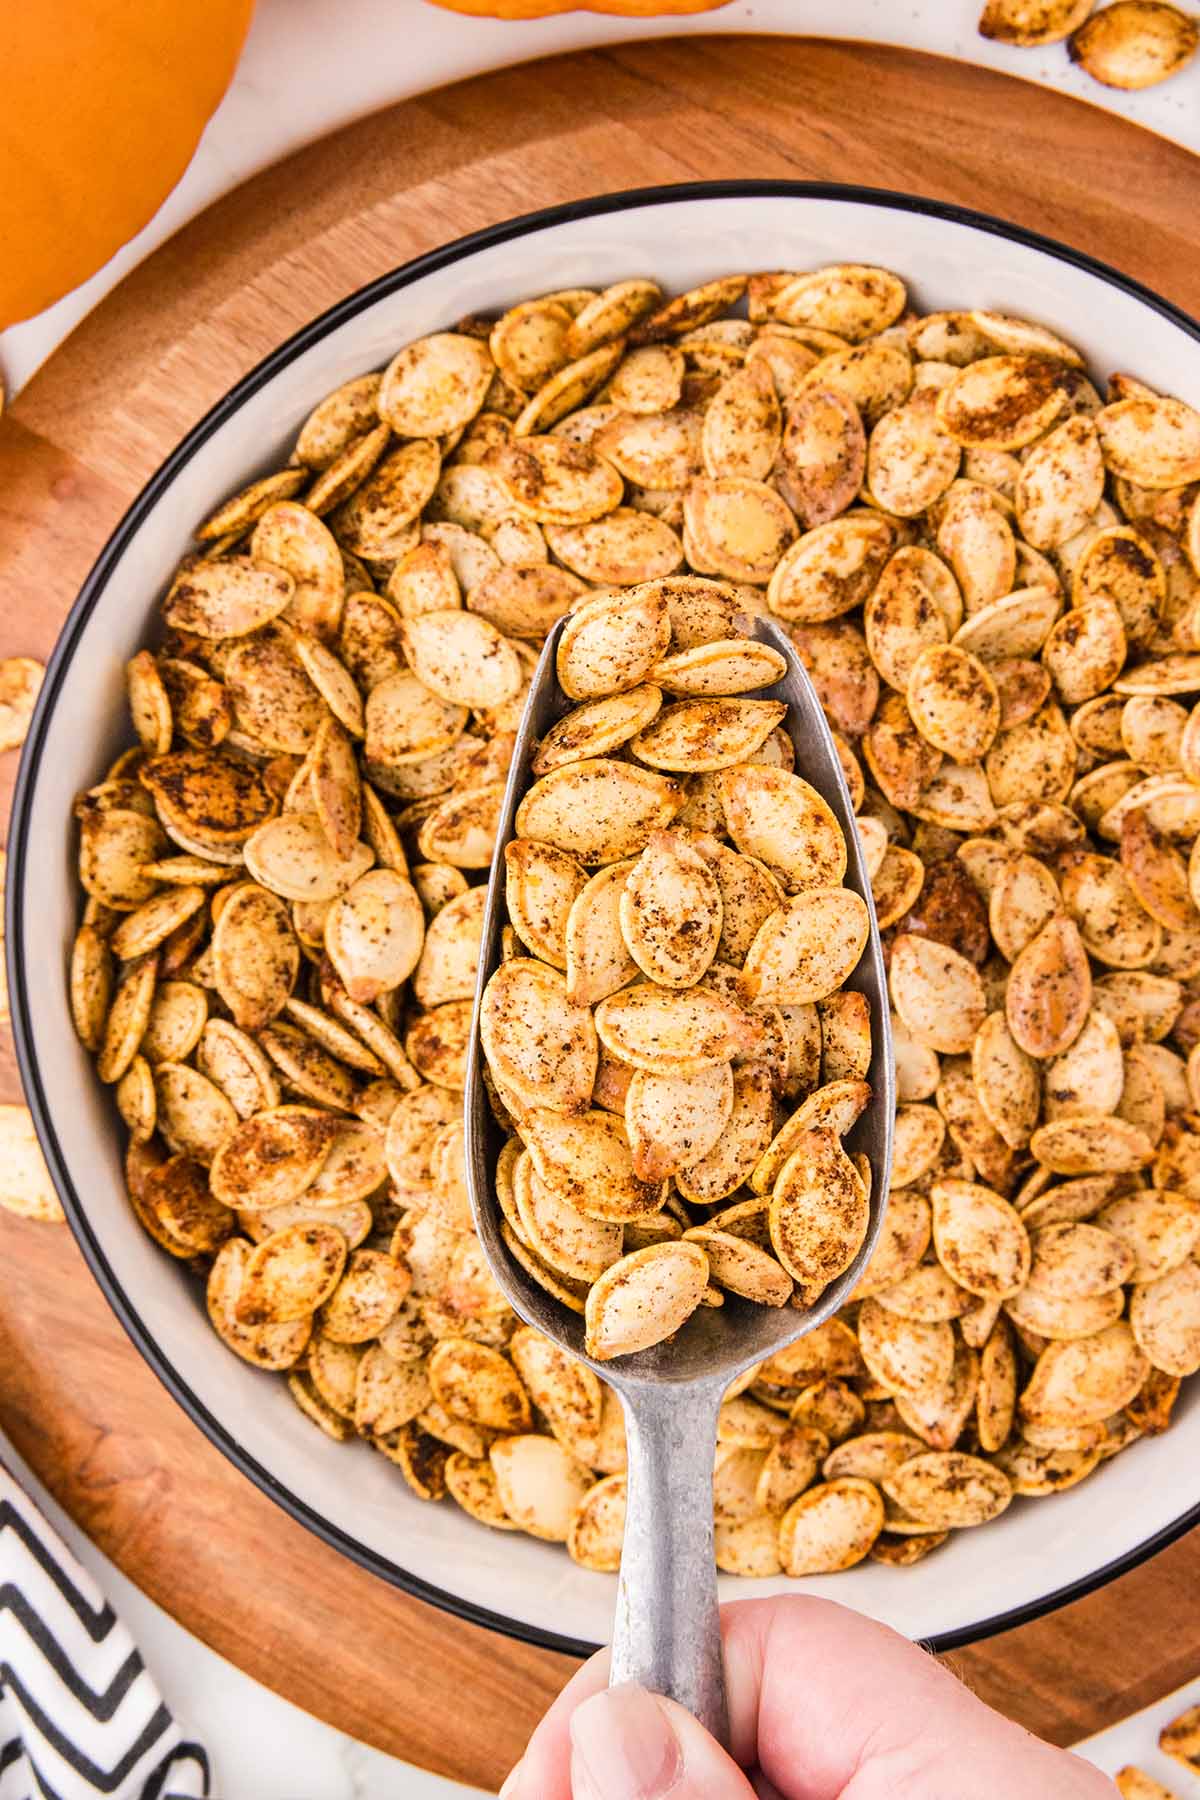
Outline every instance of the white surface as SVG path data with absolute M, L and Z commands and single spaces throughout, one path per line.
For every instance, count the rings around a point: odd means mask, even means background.
M 985 43 L 974 31 L 978 0 L 916 0 L 903 7 L 881 0 L 740 0 L 716 14 L 689 19 L 629 21 L 579 14 L 523 25 L 463 20 L 415 0 L 261 0 L 241 66 L 183 181 L 149 226 L 88 283 L 39 317 L 0 335 L 0 360 L 10 391 L 19 387 L 86 313 L 126 272 L 204 206 L 289 150 L 399 98 L 493 66 L 581 46 L 686 31 L 787 31 L 900 43 L 985 63 L 1112 108 L 1200 151 L 1200 67 L 1142 96 L 1111 94 L 1071 67 L 1061 46 L 1021 53 Z M 129 1583 L 42 1494 L 42 1504 L 125 1616 L 177 1715 L 208 1744 L 214 1759 L 215 1792 L 224 1800 L 360 1800 L 393 1792 L 417 1800 L 465 1800 L 468 1791 L 386 1758 L 303 1714 L 204 1647 Z M 1186 1773 L 1162 1762 L 1153 1746 L 1160 1725 L 1197 1696 L 1179 1695 L 1087 1745 L 1086 1753 L 1109 1772 L 1132 1759 L 1187 1794 Z M 546 1562 L 548 1610 L 559 1611 L 552 1553 L 526 1546 Z M 151 584 L 143 567 L 135 583 L 118 582 L 138 609 Z M 59 958 L 63 920 L 61 910 L 52 923 L 50 956 Z M 165 1321 L 179 1314 L 174 1283 L 161 1299 Z M 291 1450 L 314 1456 L 324 1448 L 301 1433 Z M 92 1098 L 90 1074 L 71 1066 L 70 1078 Z M 161 1284 L 164 1266 L 144 1244 L 138 1246 Z M 216 1364 L 210 1342 L 197 1342 L 196 1353 Z M 1050 1533 L 1042 1551 L 1053 1565 L 1056 1537 Z M 1064 1519 L 1058 1541 L 1069 1542 L 1073 1526 Z M 340 1455 L 329 1480 L 345 1473 Z M 485 1533 L 474 1531 L 482 1550 L 490 1547 Z M 205 498 L 229 485 L 219 478 Z
M 6 1441 L 0 1443 L 4 1462 L 98 1583 L 131 1633 L 168 1706 L 186 1735 L 204 1744 L 211 1758 L 213 1800 L 483 1800 L 482 1791 L 448 1782 L 370 1748 L 314 1719 L 256 1682 L 195 1639 L 122 1575 L 70 1520 Z
M 10 841 L 10 890 L 19 879 L 23 918 L 9 929 L 22 940 L 9 968 L 15 1013 L 28 1007 L 21 972 L 62 969 L 78 910 L 66 825 L 74 795 L 103 767 L 121 716 L 121 665 L 143 638 L 152 601 L 186 546 L 188 525 L 232 487 L 286 452 L 298 423 L 316 399 L 352 374 L 383 363 L 398 345 L 462 313 L 502 305 L 531 291 L 608 281 L 649 268 L 677 289 L 727 269 L 780 263 L 799 268 L 854 258 L 865 241 L 880 261 L 900 271 L 920 270 L 914 305 L 992 307 L 1039 319 L 1078 342 L 1099 377 L 1136 351 L 1134 373 L 1200 403 L 1200 343 L 1153 310 L 1080 268 L 986 232 L 907 212 L 837 201 L 738 198 L 658 205 L 572 221 L 478 251 L 378 299 L 276 372 L 192 454 L 142 522 L 74 646 L 49 717 L 36 723 L 26 755 L 39 758 L 27 803 L 40 825 L 39 850 L 18 869 Z M 408 1493 L 394 1468 L 364 1446 L 334 1446 L 312 1430 L 277 1381 L 238 1362 L 215 1344 L 196 1291 L 140 1230 L 126 1203 L 111 1105 L 74 1035 L 62 979 L 39 984 L 32 1033 L 42 1083 L 68 1171 L 120 1286 L 137 1300 L 146 1330 L 195 1396 L 284 1488 L 353 1541 L 473 1604 L 579 1640 L 607 1636 L 615 1583 L 578 1568 L 554 1545 L 488 1533 L 451 1506 L 424 1507 Z M 1142 1442 L 1075 1490 L 1045 1502 L 1020 1501 L 987 1530 L 963 1533 L 915 1571 L 865 1564 L 837 1580 L 837 1597 L 919 1639 L 965 1629 L 1090 1576 L 1170 1525 L 1196 1500 L 1200 1394 L 1191 1393 L 1170 1436 Z M 788 1583 L 726 1580 L 725 1597 L 788 1589 Z
M 396 100 L 484 70 L 578 47 L 685 33 L 776 32 L 901 44 L 991 66 L 1110 108 L 1200 152 L 1200 58 L 1172 81 L 1135 95 L 1104 88 L 1071 63 L 1062 44 L 1024 51 L 989 43 L 976 32 L 980 0 L 739 0 L 711 14 L 639 21 L 579 12 L 523 23 L 464 18 L 421 0 L 260 0 L 238 72 L 187 173 L 151 223 L 93 278 L 35 319 L 0 333 L 0 364 L 10 391 L 15 391 L 100 298 L 149 252 L 211 201 L 294 148 Z
M 1133 1764 L 1158 1781 L 1180 1800 L 1200 1800 L 1200 1778 L 1192 1774 L 1179 1762 L 1163 1754 L 1156 1745 L 1160 1731 L 1189 1707 L 1200 1704 L 1200 1677 L 1114 1726 L 1074 1746 L 1078 1753 L 1109 1775 L 1114 1775 L 1126 1765 Z

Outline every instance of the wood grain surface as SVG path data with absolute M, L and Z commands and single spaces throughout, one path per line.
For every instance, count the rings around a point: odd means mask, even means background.
M 291 330 L 362 282 L 462 232 L 547 203 L 625 186 L 744 175 L 838 179 L 925 193 L 998 213 L 1097 253 L 1194 312 L 1200 310 L 1200 254 L 1194 229 L 1198 165 L 1186 152 L 1084 104 L 952 61 L 846 43 L 693 37 L 558 58 L 462 84 L 388 110 L 298 153 L 214 206 L 137 269 L 67 341 L 0 422 L 0 653 L 45 654 L 102 541 L 144 479 L 211 402 Z M 250 1673 L 355 1736 L 458 1779 L 494 1787 L 517 1756 L 533 1722 L 570 1671 L 568 1662 L 453 1621 L 368 1577 L 295 1524 L 229 1466 L 169 1398 L 122 1334 L 66 1231 L 0 1217 L 0 1424 L 73 1517 L 128 1575 L 190 1629 Z M 955 1655 L 952 1663 L 988 1700 L 1059 1743 L 1099 1729 L 1195 1674 L 1200 1664 L 1200 1538 L 1192 1536 L 1106 1590 L 1050 1617 Z M 18 1095 L 8 1034 L 0 1048 L 0 1094 Z M 0 796 L 6 811 L 15 757 L 0 758 Z

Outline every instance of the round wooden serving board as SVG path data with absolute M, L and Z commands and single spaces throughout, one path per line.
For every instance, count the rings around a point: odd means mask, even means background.
M 694 37 L 559 58 L 478 79 L 393 108 L 298 153 L 215 205 L 136 270 L 65 343 L 0 423 L 0 652 L 45 655 L 102 541 L 145 478 L 207 407 L 286 334 L 358 285 L 463 231 L 579 194 L 698 178 L 748 176 L 834 179 L 924 193 L 996 213 L 1083 247 L 1200 313 L 1200 255 L 1194 233 L 1197 163 L 1186 152 L 1082 103 L 956 62 L 871 47 L 798 40 Z M 571 1670 L 567 1660 L 471 1628 L 405 1597 L 324 1547 L 236 1473 L 168 1397 L 123 1335 L 66 1231 L 0 1217 L 0 1424 L 73 1517 L 136 1583 L 206 1642 L 295 1702 L 364 1740 L 453 1777 L 493 1788 L 518 1755 L 533 1722 Z M 1072 1608 L 954 1656 L 955 1665 L 988 1700 L 1059 1743 L 1093 1732 L 1187 1679 L 1200 1667 L 1200 1612 L 1186 1599 L 1200 1578 L 1200 1540 L 1190 1539 Z M 19 1087 L 7 1037 L 0 1051 L 0 1093 L 16 1098 Z M 6 807 L 15 757 L 0 771 Z

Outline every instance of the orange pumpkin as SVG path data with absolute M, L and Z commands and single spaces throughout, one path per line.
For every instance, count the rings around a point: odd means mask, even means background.
M 0 328 L 32 315 L 84 281 L 151 218 L 182 175 L 232 75 L 251 16 L 253 0 L 17 0 L 5 8 L 0 86 Z
M 432 0 L 435 4 L 452 11 L 478 17 L 493 17 L 512 20 L 532 20 L 576 10 L 602 14 L 636 17 L 693 14 L 717 10 L 731 0 Z

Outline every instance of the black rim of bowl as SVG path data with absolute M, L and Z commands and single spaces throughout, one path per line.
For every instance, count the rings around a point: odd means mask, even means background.
M 588 1656 L 597 1646 L 493 1611 L 433 1585 L 386 1558 L 327 1520 L 262 1466 L 200 1400 L 154 1339 L 111 1265 L 72 1181 L 40 1080 L 23 937 L 24 896 L 33 844 L 32 804 L 48 726 L 58 691 L 91 615 L 137 530 L 185 466 L 212 434 L 288 364 L 377 301 L 474 253 L 571 221 L 678 202 L 757 198 L 840 201 L 931 217 L 1006 239 L 1080 269 L 1139 301 L 1200 342 L 1200 323 L 1146 287 L 1090 255 L 1014 224 L 966 207 L 880 189 L 833 183 L 751 179 L 685 183 L 611 193 L 547 208 L 481 229 L 414 259 L 346 296 L 279 345 L 220 399 L 169 455 L 135 498 L 103 548 L 68 614 L 50 660 L 21 760 L 10 826 L 7 937 L 13 951 L 10 967 L 12 1021 L 21 1080 L 47 1163 L 78 1243 L 103 1293 L 140 1353 L 185 1412 L 236 1467 L 302 1525 L 364 1568 L 413 1596 L 474 1624 L 568 1655 Z M 1034 1620 L 1105 1585 L 1168 1546 L 1200 1520 L 1200 1500 L 1167 1526 L 1094 1572 L 1017 1607 L 927 1639 L 932 1649 L 946 1651 Z

